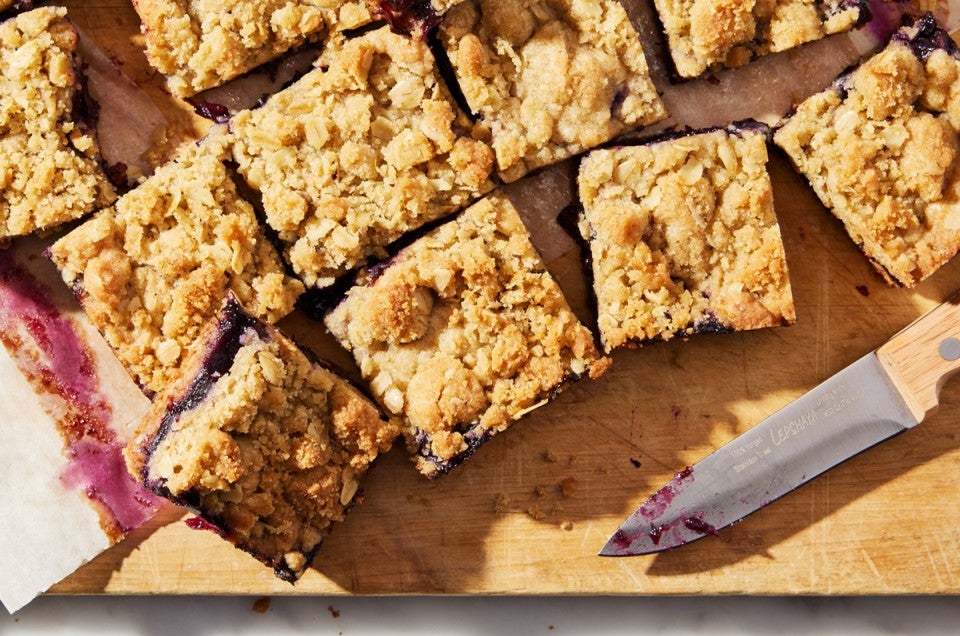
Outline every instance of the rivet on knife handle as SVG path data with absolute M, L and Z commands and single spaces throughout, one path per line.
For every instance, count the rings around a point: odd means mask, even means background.
M 935 411 L 938 405 L 940 391 L 945 381 L 960 368 L 960 358 L 952 354 L 958 349 L 950 344 L 960 338 L 960 293 L 932 310 L 902 330 L 877 350 L 877 355 L 883 367 L 918 421 L 922 420 Z

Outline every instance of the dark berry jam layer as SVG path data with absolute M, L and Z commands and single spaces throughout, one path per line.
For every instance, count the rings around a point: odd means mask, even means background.
M 394 31 L 401 34 L 423 37 L 441 22 L 441 17 L 433 8 L 430 0 L 380 0 L 374 14 L 375 18 L 387 21 Z
M 158 430 L 146 450 L 147 457 L 151 456 L 180 416 L 203 403 L 218 380 L 230 370 L 238 352 L 248 340 L 248 333 L 251 329 L 260 337 L 265 339 L 269 338 L 264 325 L 245 312 L 231 293 L 217 317 L 216 334 L 206 344 L 202 366 L 181 398 L 170 405 Z M 150 490 L 188 506 L 198 504 L 189 497 L 181 498 L 172 495 L 164 484 L 149 478 L 149 462 L 147 462 L 140 477 Z
M 461 424 L 456 430 L 463 435 L 467 448 L 452 458 L 444 460 L 430 452 L 431 438 L 427 432 L 420 430 L 414 435 L 417 448 L 416 455 L 436 469 L 427 475 L 431 479 L 444 475 L 464 462 L 481 446 L 497 433 L 482 429 L 477 422 Z M 565 389 L 571 384 L 581 379 L 583 375 L 571 373 L 544 395 L 546 401 L 552 401 Z
M 933 14 L 928 12 L 916 20 L 912 25 L 913 29 L 904 28 L 898 31 L 892 36 L 891 40 L 907 45 L 919 59 L 925 61 L 935 50 L 943 50 L 956 58 L 960 50 L 950 36 L 939 24 Z M 914 33 L 910 33 L 912 29 Z

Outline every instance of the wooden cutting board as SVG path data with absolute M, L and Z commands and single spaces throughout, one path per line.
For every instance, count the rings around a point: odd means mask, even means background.
M 868 451 L 720 533 L 671 552 L 634 558 L 600 558 L 595 554 L 626 516 L 679 470 L 701 458 L 867 352 L 960 287 L 960 258 L 955 260 L 913 291 L 888 288 L 781 155 L 773 153 L 770 165 L 798 314 L 795 326 L 741 334 L 709 335 L 614 354 L 614 367 L 599 381 L 583 381 L 481 448 L 469 462 L 433 483 L 418 476 L 400 445 L 382 459 L 363 486 L 362 501 L 327 540 L 312 569 L 294 586 L 275 579 L 269 570 L 208 532 L 188 529 L 184 521 L 190 514 L 170 506 L 154 521 L 53 588 L 53 593 L 188 594 L 765 594 L 958 593 L 960 583 L 960 381 L 946 384 L 939 413 L 917 428 Z M 139 46 L 137 16 L 124 0 L 66 1 L 75 20 L 186 128 L 197 124 L 148 69 Z M 586 319 L 577 253 L 553 261 L 551 268 Z M 294 317 L 282 325 L 307 344 L 328 349 L 321 327 Z

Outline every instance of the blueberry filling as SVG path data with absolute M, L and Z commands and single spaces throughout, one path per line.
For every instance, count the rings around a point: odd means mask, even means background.
M 385 20 L 395 32 L 406 35 L 425 35 L 440 23 L 441 17 L 432 7 L 430 0 L 380 0 L 374 14 L 376 18 Z
M 928 12 L 915 21 L 913 25 L 916 32 L 911 36 L 907 30 L 902 29 L 894 34 L 891 39 L 909 47 L 920 60 L 925 61 L 935 51 L 941 49 L 954 56 L 960 51 L 949 35 L 938 23 L 935 17 Z
M 706 316 L 694 322 L 692 326 L 694 333 L 701 334 L 718 334 L 731 333 L 733 330 L 721 322 L 717 316 L 712 312 L 708 312 Z
M 147 457 L 152 456 L 175 422 L 185 413 L 195 408 L 204 401 L 217 381 L 230 370 L 236 356 L 246 339 L 243 334 L 252 329 L 262 338 L 270 338 L 264 328 L 257 320 L 246 313 L 231 293 L 217 318 L 217 335 L 207 346 L 202 367 L 181 398 L 170 405 L 161 423 L 158 431 L 146 449 Z M 151 490 L 165 497 L 173 496 L 160 480 L 149 479 L 148 468 L 145 466 L 141 475 L 145 485 Z M 195 506 L 198 502 L 188 497 L 183 500 Z
M 231 113 L 227 107 L 217 103 L 187 99 L 188 103 L 193 107 L 195 113 L 199 116 L 217 123 L 225 123 L 231 118 Z
M 414 437 L 417 448 L 417 455 L 436 469 L 427 476 L 432 479 L 444 475 L 461 464 L 467 459 L 481 446 L 497 433 L 492 430 L 482 430 L 478 422 L 462 423 L 454 429 L 463 434 L 467 448 L 449 459 L 441 459 L 431 452 L 430 448 L 432 439 L 426 431 L 418 430 Z M 583 374 L 568 373 L 563 379 L 548 392 L 545 399 L 552 402 L 566 387 L 582 378 Z
M 817 0 L 815 3 L 819 13 L 824 21 L 833 16 L 852 9 L 858 10 L 858 18 L 854 25 L 854 29 L 862 26 L 869 22 L 872 16 L 870 8 L 870 0 Z

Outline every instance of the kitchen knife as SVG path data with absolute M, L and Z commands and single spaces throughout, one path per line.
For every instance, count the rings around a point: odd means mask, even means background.
M 834 466 L 872 446 L 917 425 L 937 408 L 940 389 L 947 378 L 960 368 L 960 292 L 897 333 L 890 340 L 691 467 L 680 472 L 630 516 L 602 548 L 600 556 L 627 556 L 656 552 L 684 545 L 736 522 Z

